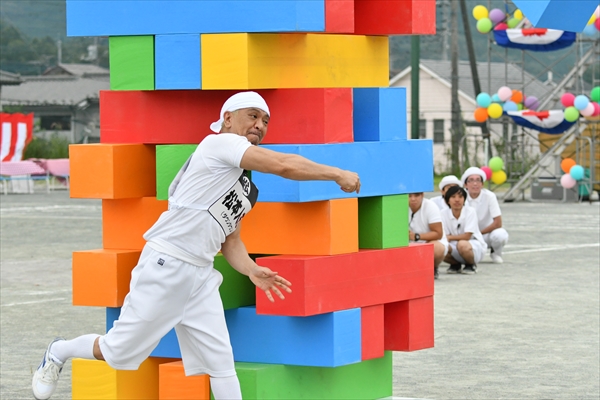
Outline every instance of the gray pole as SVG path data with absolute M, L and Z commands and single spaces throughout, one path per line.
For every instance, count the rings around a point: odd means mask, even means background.
M 452 171 L 458 175 L 460 169 L 459 154 L 459 148 L 462 135 L 460 119 L 460 107 L 458 95 L 459 78 L 458 73 L 458 33 L 457 10 L 457 1 L 451 1 L 451 113 L 452 153 L 451 157 L 452 165 Z

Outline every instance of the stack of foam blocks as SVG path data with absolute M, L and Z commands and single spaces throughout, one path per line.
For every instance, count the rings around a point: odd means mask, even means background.
M 214 265 L 225 277 L 220 289 L 244 399 L 303 399 L 382 398 L 392 395 L 392 351 L 411 351 L 433 347 L 433 246 L 408 244 L 408 193 L 433 189 L 433 161 L 431 140 L 407 140 L 405 88 L 388 88 L 390 34 L 432 34 L 435 30 L 435 0 L 242 0 L 236 1 L 174 0 L 67 0 L 67 28 L 69 36 L 109 36 L 111 90 L 100 92 L 101 144 L 71 145 L 71 197 L 102 199 L 103 249 L 73 253 L 73 304 L 106 307 L 106 330 L 111 328 L 129 289 L 130 275 L 144 245 L 143 234 L 167 208 L 167 188 L 183 163 L 209 131 L 208 125 L 217 119 L 223 102 L 236 91 L 255 90 L 265 98 L 272 112 L 264 147 L 282 152 L 300 154 L 312 160 L 358 172 L 362 182 L 360 195 L 343 193 L 334 182 L 290 181 L 269 174 L 251 173 L 259 192 L 259 202 L 242 222 L 242 238 L 257 263 L 280 273 L 293 283 L 293 293 L 272 303 L 244 276 L 233 270 L 219 254 Z M 185 377 L 176 335 L 171 330 L 137 371 L 116 371 L 102 361 L 73 360 L 73 399 L 209 399 L 208 376 Z

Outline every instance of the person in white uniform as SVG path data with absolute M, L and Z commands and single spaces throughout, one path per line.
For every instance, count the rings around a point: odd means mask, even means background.
M 462 182 L 454 175 L 448 175 L 443 177 L 438 186 L 441 194 L 430 199 L 432 201 L 437 205 L 440 211 L 449 208 L 445 201 L 444 196 L 446 192 L 450 187 L 454 186 L 458 186 L 463 187 Z
M 469 167 L 463 174 L 461 179 L 467 189 L 468 195 L 467 201 L 470 207 L 474 208 L 477 214 L 479 227 L 484 239 L 491 251 L 490 255 L 493 262 L 499 264 L 503 263 L 502 255 L 504 246 L 508 243 L 509 235 L 507 231 L 503 227 L 501 212 L 496 195 L 488 189 L 484 189 L 483 185 L 486 179 L 486 175 L 484 171 L 476 167 Z
M 467 195 L 465 190 L 458 186 L 450 187 L 444 196 L 449 208 L 441 212 L 443 224 L 447 238 L 450 247 L 449 252 L 446 256 L 444 261 L 451 264 L 446 273 L 456 273 L 475 274 L 477 271 L 477 265 L 483 257 L 487 246 L 479 229 L 475 210 L 469 206 L 465 206 L 465 202 Z
M 438 268 L 440 263 L 442 262 L 448 251 L 448 242 L 443 227 L 440 212 L 436 205 L 430 200 L 424 198 L 423 192 L 409 194 L 409 240 L 414 242 L 423 243 L 432 243 L 434 247 L 434 258 L 433 262 L 434 268 L 434 279 L 437 279 L 439 275 Z
M 296 180 L 318 180 L 335 181 L 345 193 L 360 192 L 360 179 L 356 173 L 316 163 L 300 156 L 275 152 L 257 146 L 266 134 L 270 116 L 269 108 L 263 98 L 255 92 L 242 92 L 232 96 L 223 104 L 219 120 L 210 125 L 214 132 L 203 140 L 182 168 L 169 189 L 169 208 L 143 236 L 147 242 L 132 273 L 129 293 L 126 297 L 119 318 L 105 335 L 88 334 L 71 340 L 55 339 L 48 347 L 32 381 L 33 395 L 38 399 L 49 399 L 54 392 L 64 363 L 71 357 L 104 360 L 114 369 L 135 370 L 147 358 L 163 336 L 175 327 L 180 345 L 186 375 L 209 374 L 214 399 L 241 399 L 241 391 L 234 365 L 233 355 L 225 320 L 223 307 L 218 290 L 223 278 L 212 266 L 219 249 L 233 268 L 245 275 L 274 302 L 273 294 L 284 300 L 284 292 L 291 292 L 291 283 L 270 269 L 259 266 L 250 258 L 240 236 L 241 220 L 251 209 L 257 198 L 258 190 L 246 175 L 244 170 L 254 170 Z

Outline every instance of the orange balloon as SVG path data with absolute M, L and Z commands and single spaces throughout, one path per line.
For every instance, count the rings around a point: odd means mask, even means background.
M 486 121 L 488 117 L 488 112 L 487 108 L 479 107 L 481 108 L 477 108 L 474 113 L 474 117 L 476 121 L 482 123 Z
M 569 173 L 571 168 L 576 164 L 575 160 L 574 160 L 571 158 L 566 158 L 562 160 L 561 164 L 561 168 L 565 173 Z
M 513 93 L 510 100 L 518 104 L 523 102 L 523 94 L 521 91 L 517 90 L 512 90 L 512 94 Z

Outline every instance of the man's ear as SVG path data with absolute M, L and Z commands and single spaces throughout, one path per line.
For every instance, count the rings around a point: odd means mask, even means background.
M 224 121 L 223 124 L 224 126 L 229 128 L 232 124 L 231 120 L 233 115 L 233 113 L 229 111 L 227 111 L 224 113 L 223 120 Z

